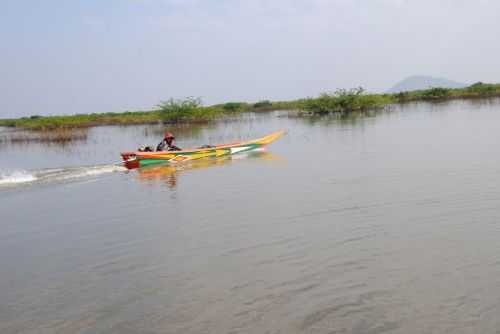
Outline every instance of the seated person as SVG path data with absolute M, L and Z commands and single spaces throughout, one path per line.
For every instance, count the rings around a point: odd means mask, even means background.
M 171 133 L 167 132 L 164 137 L 164 138 L 157 146 L 156 151 L 178 151 L 182 150 L 179 147 L 175 146 L 174 142 L 175 138 Z

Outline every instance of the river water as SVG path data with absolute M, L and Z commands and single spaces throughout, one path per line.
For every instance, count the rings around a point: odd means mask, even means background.
M 101 127 L 90 129 L 83 139 L 68 143 L 5 143 L 0 146 L 0 333 L 260 333 L 498 333 L 500 321 L 500 100 L 477 100 L 433 104 L 419 103 L 396 107 L 389 112 L 349 119 L 288 117 L 284 112 L 250 115 L 216 124 L 169 128 L 176 134 L 178 145 L 186 147 L 255 138 L 282 128 L 288 133 L 264 152 L 190 164 L 127 172 L 114 164 L 120 160 L 118 152 L 158 142 L 164 130 L 161 126 Z

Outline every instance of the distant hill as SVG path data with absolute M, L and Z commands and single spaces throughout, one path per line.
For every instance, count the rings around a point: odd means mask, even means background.
M 404 91 L 408 91 L 417 90 L 427 89 L 432 87 L 455 88 L 462 88 L 468 86 L 467 84 L 461 83 L 446 79 L 442 78 L 437 78 L 429 76 L 411 76 L 399 82 L 387 91 L 389 93 L 396 93 Z

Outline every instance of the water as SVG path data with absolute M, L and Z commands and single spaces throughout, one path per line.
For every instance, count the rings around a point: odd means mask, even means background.
M 160 141 L 163 128 L 156 126 L 91 128 L 87 140 L 61 145 L 35 144 L 3 144 L 0 148 L 0 333 L 449 333 L 495 333 L 500 326 L 500 224 L 500 133 L 498 129 L 500 100 L 434 104 L 412 104 L 372 117 L 353 119 L 297 119 L 278 113 L 252 115 L 224 123 L 172 129 L 183 147 L 255 138 L 281 128 L 288 129 L 287 135 L 269 147 L 268 151 L 218 160 L 201 161 L 184 166 L 159 168 L 128 172 L 113 164 L 120 160 L 117 152 Z

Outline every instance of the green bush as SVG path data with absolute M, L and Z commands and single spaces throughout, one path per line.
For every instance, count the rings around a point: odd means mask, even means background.
M 9 127 L 15 127 L 16 125 L 17 120 L 11 119 L 1 119 L 0 122 L 0 126 Z
M 451 89 L 439 87 L 434 87 L 427 90 L 421 91 L 421 95 L 423 99 L 441 99 L 445 98 L 449 96 L 451 92 Z
M 200 108 L 202 103 L 200 98 L 189 97 L 183 100 L 175 99 L 170 99 L 166 101 L 162 101 L 158 106 L 161 118 L 165 121 L 178 121 L 191 118 L 198 108 Z
M 268 100 L 262 100 L 264 101 L 260 101 L 254 104 L 253 107 L 256 109 L 269 108 L 273 106 L 272 102 L 271 102 Z
M 249 108 L 248 104 L 243 102 L 229 102 L 222 105 L 222 109 L 224 109 L 224 111 L 232 113 L 237 112 L 247 111 Z
M 321 115 L 335 113 L 346 113 L 358 111 L 363 111 L 382 108 L 388 104 L 394 102 L 390 95 L 386 95 L 364 94 L 364 89 L 360 87 L 348 90 L 340 89 L 332 93 L 323 93 L 317 98 L 306 99 L 303 103 L 302 109 L 309 113 Z
M 412 96 L 411 96 L 410 92 L 406 91 L 403 91 L 396 93 L 393 95 L 396 100 L 401 102 L 410 101 Z
M 159 109 L 159 113 L 162 120 L 168 122 L 190 121 L 195 120 L 208 120 L 214 118 L 225 111 L 223 109 L 217 106 L 209 107 L 203 107 L 201 99 L 199 98 L 188 97 L 188 98 L 182 100 L 178 99 L 172 99 L 162 102 L 158 105 Z
M 469 92 L 481 94 L 492 94 L 496 92 L 497 90 L 497 85 L 490 84 L 486 84 L 481 82 L 477 82 L 477 83 L 470 85 L 465 89 Z

